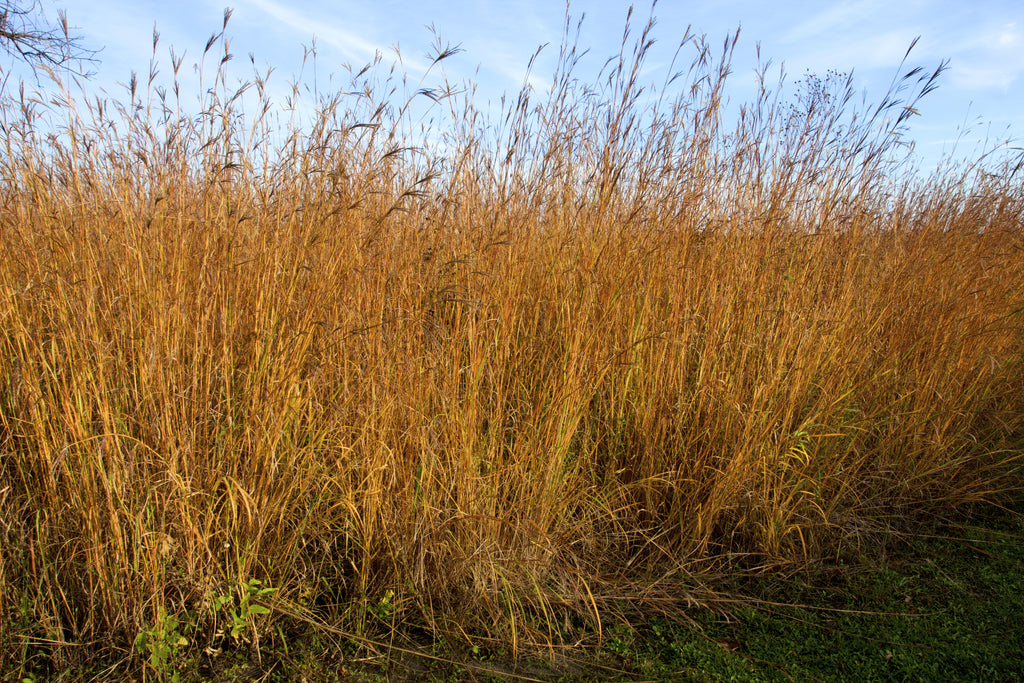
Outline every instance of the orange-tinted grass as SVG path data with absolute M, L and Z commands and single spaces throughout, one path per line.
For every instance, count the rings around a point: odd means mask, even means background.
M 280 624 L 366 635 L 407 622 L 524 646 L 582 639 L 568 618 L 584 616 L 590 634 L 625 604 L 677 610 L 699 596 L 690 577 L 727 554 L 755 567 L 820 559 L 916 516 L 934 515 L 1017 491 L 1022 429 L 1023 192 L 1015 169 L 953 166 L 923 182 L 894 163 L 906 105 L 893 97 L 858 118 L 849 107 L 850 83 L 835 75 L 812 82 L 794 110 L 766 87 L 731 130 L 720 119 L 733 39 L 719 58 L 699 39 L 685 86 L 666 85 L 656 106 L 637 80 L 650 26 L 586 97 L 572 75 L 574 48 L 567 42 L 552 96 L 537 108 L 527 90 L 492 123 L 447 88 L 430 93 L 453 113 L 426 138 L 385 98 L 374 70 L 353 76 L 352 92 L 324 102 L 311 129 L 277 128 L 268 113 L 246 121 L 220 72 L 196 120 L 160 94 L 128 104 L 4 102 L 0 279 L 0 662 L 41 651 L 57 666 L 130 645 L 174 613 L 193 628 L 175 652 L 281 637 Z M 252 578 L 275 590 L 255 597 L 270 613 L 246 613 L 240 630 L 230 613 L 251 597 Z M 49 138 L 33 117 L 44 110 L 67 117 L 64 133 Z M 909 76 L 914 98 L 933 87 L 939 71 Z

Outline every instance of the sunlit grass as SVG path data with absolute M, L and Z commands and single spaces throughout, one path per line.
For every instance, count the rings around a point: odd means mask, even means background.
M 221 69 L 198 117 L 185 116 L 173 95 L 131 83 L 128 104 L 9 97 L 3 102 L 0 206 L 0 662 L 44 651 L 56 666 L 131 646 L 155 677 L 167 656 L 280 637 L 288 624 L 364 636 L 407 623 L 529 646 L 575 642 L 579 617 L 598 635 L 605 617 L 651 601 L 682 608 L 701 595 L 677 587 L 727 556 L 756 568 L 821 559 L 912 518 L 1010 494 L 1018 483 L 1024 388 L 1022 186 L 1015 168 L 954 165 L 924 181 L 897 163 L 903 119 L 939 74 L 910 72 L 878 107 L 854 114 L 850 83 L 837 75 L 808 80 L 794 106 L 766 87 L 733 127 L 720 120 L 732 44 L 718 56 L 699 38 L 685 41 L 695 61 L 652 99 L 638 80 L 647 32 L 589 89 L 573 78 L 575 51 L 568 40 L 551 98 L 525 91 L 491 122 L 450 87 L 426 93 L 449 118 L 423 134 L 374 68 L 353 76 L 350 90 L 320 104 L 321 117 L 309 129 L 279 127 L 269 112 L 246 119 Z M 63 132 L 47 136 L 36 120 L 43 112 L 65 116 Z M 258 73 L 248 87 L 266 91 Z

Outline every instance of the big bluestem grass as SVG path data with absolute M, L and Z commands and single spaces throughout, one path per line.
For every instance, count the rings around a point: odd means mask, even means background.
M 550 95 L 524 90 L 491 119 L 450 83 L 419 91 L 377 63 L 360 73 L 305 126 L 281 124 L 267 93 L 267 73 L 232 89 L 216 36 L 205 55 L 218 66 L 196 117 L 183 113 L 175 56 L 171 91 L 131 79 L 124 102 L 6 93 L 0 166 L 0 662 L 43 651 L 57 665 L 123 647 L 172 613 L 194 628 L 183 649 L 224 642 L 225 604 L 242 604 L 252 578 L 276 589 L 232 636 L 257 645 L 287 623 L 362 637 L 407 622 L 523 646 L 574 641 L 579 616 L 599 634 L 603 618 L 630 605 L 673 611 L 698 599 L 699 573 L 728 560 L 755 568 L 824 558 L 902 523 L 1015 493 L 1022 436 L 1024 263 L 1024 195 L 1017 168 L 955 164 L 923 180 L 898 162 L 904 121 L 941 72 L 907 72 L 875 108 L 853 108 L 851 81 L 835 74 L 808 79 L 794 100 L 767 86 L 727 125 L 723 97 L 735 36 L 718 51 L 696 36 L 682 43 L 694 61 L 658 89 L 642 86 L 638 75 L 651 40 L 649 25 L 590 86 L 573 75 L 579 55 L 569 25 Z M 256 115 L 243 116 L 246 89 L 260 95 Z

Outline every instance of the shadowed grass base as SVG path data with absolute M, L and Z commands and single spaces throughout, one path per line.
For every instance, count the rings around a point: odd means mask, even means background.
M 689 622 L 658 617 L 610 626 L 602 642 L 555 653 L 548 659 L 512 658 L 508 649 L 432 641 L 425 630 L 409 626 L 392 634 L 389 642 L 326 640 L 311 629 L 283 631 L 258 653 L 249 647 L 190 657 L 177 671 L 180 681 L 292 681 L 315 680 L 388 681 L 678 681 L 1024 681 L 1024 642 L 1018 625 L 1024 622 L 1024 503 L 1008 509 L 983 508 L 966 521 L 936 525 L 913 534 L 889 537 L 884 544 L 815 569 L 804 568 L 794 573 L 743 574 L 710 580 L 719 597 L 688 613 Z M 43 667 L 36 673 L 29 651 L 25 668 L 4 680 L 56 680 L 113 679 L 125 672 L 96 666 L 57 673 Z

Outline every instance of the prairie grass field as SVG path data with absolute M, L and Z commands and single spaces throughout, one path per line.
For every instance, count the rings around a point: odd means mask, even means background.
M 725 117 L 733 46 L 690 36 L 664 84 L 649 87 L 641 75 L 651 28 L 635 27 L 597 81 L 583 82 L 573 72 L 580 53 L 569 23 L 550 94 L 523 89 L 492 112 L 474 107 L 472 91 L 443 77 L 452 49 L 439 46 L 430 86 L 412 83 L 377 60 L 336 95 L 318 97 L 310 120 L 269 100 L 266 72 L 229 78 L 224 33 L 210 39 L 200 94 L 178 89 L 180 58 L 131 80 L 121 100 L 79 96 L 69 81 L 41 95 L 7 86 L 0 108 L 0 671 L 52 673 L 101 660 L 143 680 L 173 680 L 180 662 L 201 653 L 268 648 L 311 632 L 330 642 L 381 643 L 403 629 L 465 643 L 502 644 L 515 656 L 599 643 L 611 627 L 651 613 L 682 621 L 711 597 L 701 578 L 710 572 L 763 573 L 819 565 L 921 522 L 976 505 L 1020 500 L 1024 427 L 1024 194 L 1019 155 L 952 162 L 927 175 L 905 162 L 905 125 L 941 81 L 941 69 L 903 68 L 883 101 L 860 105 L 853 81 L 839 73 L 808 77 L 784 95 L 765 68 L 759 96 Z

